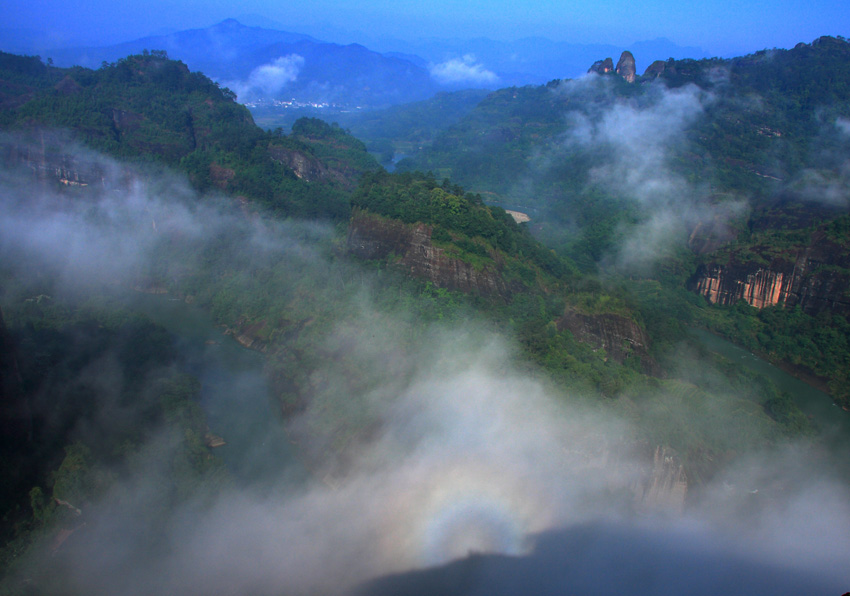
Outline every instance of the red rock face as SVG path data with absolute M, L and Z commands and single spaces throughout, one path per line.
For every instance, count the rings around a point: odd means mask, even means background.
M 690 289 L 704 296 L 713 304 L 731 305 L 741 300 L 757 308 L 781 305 L 792 307 L 798 305 L 807 313 L 814 314 L 826 310 L 845 315 L 850 314 L 850 277 L 846 271 L 850 266 L 850 257 L 844 249 L 819 234 L 814 237 L 810 245 L 791 252 L 786 256 L 773 258 L 765 263 L 741 262 L 731 259 L 726 264 L 712 263 L 700 266 L 688 285 Z
M 501 276 L 498 265 L 478 268 L 460 259 L 447 255 L 445 250 L 434 245 L 431 240 L 432 228 L 425 224 L 408 224 L 395 220 L 380 217 L 360 212 L 354 215 L 350 223 L 347 245 L 350 252 L 362 258 L 371 259 L 385 259 L 395 255 L 396 263 L 404 267 L 414 276 L 428 280 L 437 287 L 469 293 L 473 293 L 509 299 L 513 291 Z
M 628 357 L 639 357 L 645 372 L 656 375 L 660 374 L 658 365 L 648 353 L 649 339 L 639 325 L 629 318 L 612 313 L 594 314 L 584 314 L 568 307 L 561 319 L 556 322 L 559 331 L 569 330 L 578 340 L 604 350 L 608 356 L 619 362 L 623 362 Z

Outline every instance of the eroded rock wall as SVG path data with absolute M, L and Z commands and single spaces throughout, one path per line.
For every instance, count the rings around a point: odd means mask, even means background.
M 614 313 L 586 314 L 568 307 L 563 315 L 557 322 L 558 331 L 569 330 L 580 341 L 588 343 L 599 349 L 604 349 L 608 356 L 619 362 L 623 362 L 629 357 L 638 357 L 645 372 L 656 375 L 660 374 L 660 369 L 649 353 L 649 339 L 643 329 L 632 319 Z
M 497 260 L 492 266 L 477 267 L 463 260 L 448 255 L 444 249 L 434 245 L 431 239 L 432 228 L 424 223 L 410 224 L 357 211 L 351 219 L 347 242 L 348 251 L 364 259 L 386 259 L 393 256 L 398 264 L 408 269 L 412 275 L 428 280 L 437 287 L 469 293 L 476 293 L 509 299 L 514 291 L 501 276 Z
M 821 234 L 815 234 L 811 244 L 789 253 L 787 257 L 776 257 L 770 260 L 741 262 L 733 257 L 724 263 L 715 262 L 701 265 L 689 282 L 690 289 L 706 297 L 712 304 L 731 305 L 741 300 L 757 308 L 780 305 L 791 307 L 798 306 L 807 313 L 814 314 L 826 310 L 844 315 L 850 314 L 850 257 L 844 249 L 829 240 Z

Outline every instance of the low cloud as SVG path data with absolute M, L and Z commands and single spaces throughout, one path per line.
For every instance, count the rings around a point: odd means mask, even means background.
M 587 182 L 613 195 L 633 201 L 638 209 L 639 221 L 618 231 L 619 240 L 614 253 L 607 255 L 606 264 L 627 273 L 642 273 L 659 259 L 669 255 L 687 242 L 688 235 L 698 224 L 711 225 L 715 231 L 724 229 L 735 219 L 747 212 L 748 204 L 744 198 L 725 197 L 722 202 L 712 201 L 709 188 L 690 182 L 672 166 L 671 158 L 686 147 L 686 132 L 704 115 L 706 108 L 714 102 L 713 95 L 692 84 L 672 90 L 658 83 L 636 98 L 615 97 L 610 87 L 611 81 L 603 77 L 589 75 L 561 85 L 555 92 L 576 97 L 589 96 L 594 98 L 586 104 L 565 114 L 568 127 L 562 142 L 565 150 L 584 152 L 598 157 L 596 163 L 590 167 Z M 542 158 L 539 163 L 552 165 L 554 157 Z
M 468 54 L 462 57 L 448 60 L 430 67 L 430 75 L 439 83 L 445 85 L 459 85 L 466 84 L 478 86 L 496 85 L 500 79 L 495 73 L 487 69 L 477 61 L 474 55 Z
M 301 55 L 295 54 L 289 54 L 278 58 L 271 62 L 260 66 L 254 69 L 245 81 L 231 81 L 226 83 L 229 88 L 236 92 L 238 98 L 243 102 L 261 98 L 276 98 L 290 83 L 295 82 L 305 61 Z
M 380 575 L 432 568 L 477 553 L 499 553 L 517 565 L 536 553 L 558 555 L 552 572 L 571 564 L 571 585 L 606 586 L 624 568 L 644 586 L 653 578 L 675 577 L 676 583 L 651 582 L 655 594 L 689 592 L 678 564 L 712 564 L 720 551 L 764 561 L 775 568 L 805 568 L 833 593 L 846 575 L 850 546 L 844 529 L 850 521 L 846 487 L 824 475 L 806 450 L 759 454 L 722 474 L 682 514 L 682 490 L 665 496 L 653 471 L 655 445 L 641 445 L 636 429 L 620 414 L 646 406 L 630 403 L 617 411 L 615 403 L 567 393 L 519 364 L 524 361 L 511 339 L 474 320 L 447 326 L 408 320 L 405 307 L 379 306 L 374 290 L 388 279 L 326 251 L 328 230 L 306 222 L 277 222 L 245 217 L 225 200 L 195 196 L 180 177 L 104 185 L 103 191 L 82 199 L 53 194 L 3 177 L 0 189 L 0 253 L 4 263 L 81 289 L 104 282 L 132 284 L 137 274 L 153 271 L 176 284 L 202 265 L 233 278 L 226 285 L 231 294 L 250 280 L 238 277 L 241 268 L 257 273 L 269 284 L 283 278 L 272 299 L 291 308 L 302 293 L 311 301 L 310 324 L 322 344 L 304 374 L 313 392 L 300 413 L 287 421 L 289 436 L 298 442 L 289 456 L 257 439 L 255 458 L 289 459 L 286 469 L 307 468 L 300 481 L 280 468 L 262 485 L 234 485 L 167 509 L 152 507 L 171 468 L 167 441 L 152 440 L 139 456 L 144 462 L 99 502 L 84 505 L 88 523 L 51 557 L 35 557 L 27 563 L 48 594 L 343 594 Z M 546 536 L 553 531 L 582 538 L 574 550 L 581 566 L 549 549 Z M 588 143 L 626 127 L 613 114 L 599 130 L 588 124 Z M 268 399 L 247 391 L 232 394 L 234 400 Z M 641 134 L 627 130 L 627 157 Z M 332 295 L 335 315 L 317 313 Z M 100 170 L 122 172 L 122 168 L 105 159 Z M 638 114 L 639 129 L 651 130 L 649 117 Z M 648 532 L 655 548 L 645 555 Z M 761 578 L 748 578 L 757 594 Z M 211 429 L 227 438 L 228 428 Z

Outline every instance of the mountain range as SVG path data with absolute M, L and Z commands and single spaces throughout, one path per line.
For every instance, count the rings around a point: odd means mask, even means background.
M 488 88 L 541 83 L 556 78 L 571 78 L 582 74 L 595 56 L 617 52 L 615 46 L 571 44 L 536 37 L 506 43 L 483 39 L 468 40 L 422 40 L 417 42 L 385 41 L 381 53 L 357 44 L 342 45 L 319 40 L 307 35 L 243 25 L 233 18 L 210 27 L 142 38 L 107 47 L 63 48 L 44 51 L 59 66 L 78 65 L 93 68 L 143 50 L 165 50 L 170 57 L 183 61 L 194 71 L 200 71 L 236 91 L 242 102 L 264 99 L 293 100 L 302 103 L 326 103 L 347 107 L 379 107 L 426 99 L 438 91 L 467 88 Z M 698 48 L 683 48 L 663 39 L 633 44 L 630 48 L 639 58 L 700 57 L 704 53 Z
M 820 396 L 827 414 L 816 419 L 791 389 L 706 348 L 695 331 L 719 334 L 805 378 L 850 410 L 850 44 L 838 37 L 729 59 L 666 59 L 635 67 L 633 53 L 602 47 L 581 67 L 587 76 L 552 79 L 545 84 L 451 93 L 370 113 L 359 129 L 385 143 L 405 142 L 411 154 L 388 173 L 348 130 L 313 117 L 295 120 L 290 130 L 260 128 L 237 94 L 300 89 L 305 98 L 335 76 L 340 92 L 380 105 L 400 100 L 405 77 L 433 87 L 435 70 L 409 56 L 375 54 L 360 46 L 334 46 L 291 34 L 259 35 L 230 20 L 215 27 L 217 40 L 239 39 L 214 82 L 178 53 L 185 50 L 215 68 L 210 31 L 174 34 L 175 46 L 107 58 L 96 70 L 0 52 L 0 462 L 7 480 L 0 491 L 0 590 L 12 593 L 354 593 L 373 594 L 438 592 L 561 593 L 574 587 L 643 593 L 734 591 L 745 575 L 747 591 L 764 594 L 838 591 L 847 569 L 847 416 Z M 209 355 L 234 342 L 253 351 L 260 369 L 233 375 L 232 416 L 216 412 L 204 394 L 228 373 L 220 366 L 204 376 L 189 341 Z M 251 480 L 218 453 L 245 426 L 245 461 L 273 460 L 289 472 Z M 271 443 L 241 418 L 253 398 L 262 418 L 287 431 L 283 443 Z M 480 55 L 446 58 L 444 80 L 454 71 L 490 78 Z M 138 298 L 178 308 L 166 330 Z M 197 315 L 209 318 L 201 335 L 182 325 Z M 364 88 L 388 72 L 379 94 Z

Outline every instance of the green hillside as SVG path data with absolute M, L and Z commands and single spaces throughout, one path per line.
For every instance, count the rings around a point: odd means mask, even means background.
M 292 135 L 263 131 L 255 125 L 249 111 L 235 101 L 235 95 L 180 62 L 169 60 L 164 52 L 153 52 L 128 57 L 94 70 L 77 67 L 66 69 L 44 66 L 36 59 L 3 54 L 0 64 L 0 80 L 5 91 L 0 123 L 5 130 L 34 134 L 41 128 L 69 129 L 73 138 L 92 148 L 123 160 L 159 163 L 186 172 L 198 190 L 217 188 L 232 195 L 240 195 L 282 216 L 346 218 L 348 194 L 360 174 L 378 167 L 358 141 L 333 127 L 301 124 Z
M 25 553 L 35 554 L 42 584 L 61 592 L 51 571 L 51 535 L 82 528 L 74 510 L 135 502 L 117 488 L 134 475 L 149 441 L 157 458 L 154 494 L 140 511 L 145 545 L 162 545 L 169 521 L 207 505 L 230 480 L 209 446 L 215 439 L 199 404 L 200 385 L 176 338 L 133 308 L 130 296 L 146 292 L 199 309 L 242 346 L 262 353 L 274 411 L 306 472 L 334 491 L 363 446 L 380 441 L 396 414 L 399 396 L 418 391 L 424 361 L 475 363 L 489 351 L 505 350 L 504 362 L 556 400 L 632 426 L 634 436 L 619 437 L 619 422 L 603 442 L 653 453 L 671 449 L 695 491 L 731 460 L 767 447 L 818 439 L 817 429 L 780 387 L 700 348 L 686 333 L 689 326 L 708 326 L 743 342 L 787 358 L 792 333 L 810 350 L 798 364 L 809 367 L 821 346 L 830 357 L 819 375 L 833 375 L 848 355 L 839 335 L 847 325 L 829 313 L 707 304 L 687 283 L 711 258 L 751 262 L 804 247 L 814 237 L 844 246 L 846 222 L 807 221 L 809 236 L 759 228 L 768 215 L 786 224 L 804 221 L 792 177 L 810 171 L 814 141 L 802 116 L 837 122 L 843 104 L 827 115 L 808 104 L 795 113 L 788 103 L 737 102 L 738 84 L 711 74 L 718 61 L 668 63 L 660 79 L 630 85 L 616 76 L 497 91 L 445 132 L 404 173 L 386 173 L 366 151 L 366 145 L 340 127 L 313 118 L 296 121 L 290 134 L 262 131 L 231 93 L 157 51 L 123 59 L 96 70 L 53 68 L 36 59 L 0 54 L 0 125 L 2 129 L 4 237 L 0 240 L 0 388 L 14 408 L 6 412 L 0 465 L 11 481 L 0 495 L 4 544 L 1 563 L 19 593 L 31 578 L 13 575 Z M 612 256 L 625 238 L 678 200 L 690 209 L 673 213 L 686 219 L 689 234 L 639 272 L 627 272 Z M 612 109 L 631 119 L 650 114 L 628 146 L 600 131 Z M 664 200 L 636 200 L 631 191 L 643 180 L 619 180 L 619 166 L 644 157 L 643 173 Z M 715 229 L 700 218 L 715 217 L 745 192 L 752 201 Z M 821 58 L 840 60 L 847 44 L 827 40 L 791 52 L 826 52 Z M 520 224 L 493 202 L 532 212 L 532 222 Z M 678 127 L 667 136 L 655 125 L 673 110 Z M 637 142 L 658 133 L 670 151 Z M 830 162 L 823 162 L 817 175 L 841 177 Z M 24 425 L 21 415 L 31 405 L 37 413 Z M 748 154 L 743 133 L 757 135 Z
M 830 385 L 832 395 L 842 400 L 847 393 L 842 358 L 835 358 L 836 343 L 824 338 L 824 324 L 810 317 L 845 317 L 844 284 L 850 274 L 846 236 L 835 237 L 830 249 L 813 249 L 812 234 L 847 213 L 850 197 L 846 166 L 850 104 L 850 43 L 841 38 L 824 37 L 788 50 L 767 50 L 734 59 L 672 60 L 655 63 L 631 85 L 614 72 L 570 81 L 553 81 L 544 86 L 504 89 L 492 94 L 402 168 L 430 170 L 483 195 L 489 202 L 531 213 L 535 236 L 590 274 L 621 276 L 655 340 L 661 343 L 680 336 L 686 325 L 706 325 L 781 362 L 801 366 Z M 792 324 L 788 308 L 772 314 L 751 309 L 749 314 L 695 302 L 683 290 L 696 288 L 706 267 L 721 267 L 740 276 L 722 283 L 732 292 L 770 264 L 784 269 L 788 288 L 781 293 L 784 304 L 803 303 L 805 325 Z M 808 281 L 788 282 L 794 262 L 806 254 L 821 254 L 806 271 L 821 271 Z M 655 315 L 662 303 L 683 313 L 676 324 Z M 783 320 L 768 334 L 756 318 Z M 664 297 L 646 302 L 660 280 Z M 801 352 L 792 339 L 803 335 L 807 348 Z M 663 245 L 646 245 L 649 238 L 665 240 Z M 731 324 L 743 315 L 750 323 Z M 762 298 L 745 298 L 760 306 Z

